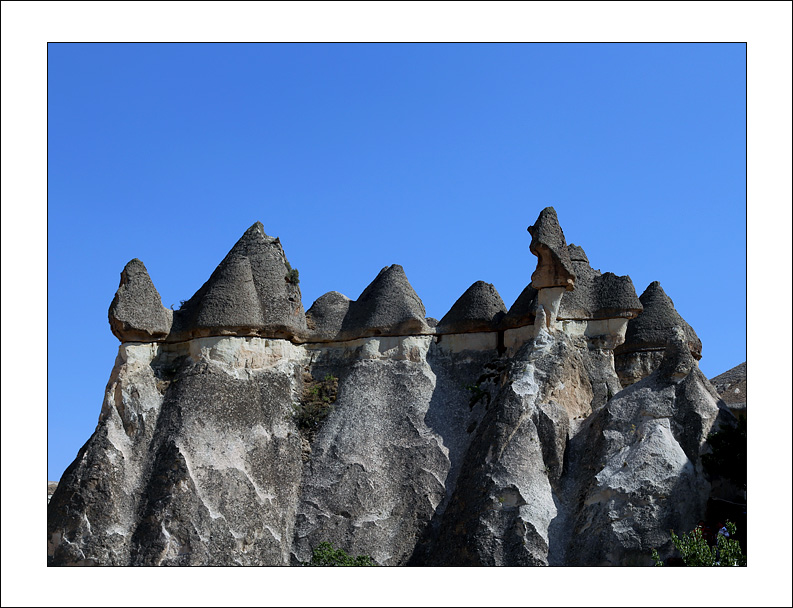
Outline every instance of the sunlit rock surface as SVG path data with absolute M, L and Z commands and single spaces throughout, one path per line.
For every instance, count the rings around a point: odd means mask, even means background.
M 112 330 L 122 342 L 106 390 L 97 428 L 62 477 L 48 505 L 48 563 L 52 565 L 295 565 L 310 559 L 313 548 L 325 541 L 354 555 L 369 555 L 382 565 L 646 565 L 652 548 L 670 552 L 669 529 L 687 530 L 701 518 L 711 489 L 701 464 L 705 441 L 719 414 L 719 396 L 697 368 L 695 342 L 682 319 L 653 311 L 662 297 L 638 299 L 629 278 L 593 270 L 582 248 L 567 244 L 553 208 L 546 208 L 532 227 L 532 250 L 538 261 L 531 283 L 508 310 L 492 284 L 475 282 L 439 322 L 430 318 L 400 265 L 386 266 L 356 300 L 329 291 L 304 314 L 297 281 L 279 242 L 254 223 L 200 290 L 171 317 L 164 309 L 143 265 L 132 260 L 109 312 Z M 625 341 L 627 350 L 652 346 L 655 359 L 623 390 L 614 353 Z M 663 319 L 658 332 L 630 330 L 642 317 Z

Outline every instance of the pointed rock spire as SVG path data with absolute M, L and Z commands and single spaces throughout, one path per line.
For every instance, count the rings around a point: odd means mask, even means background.
M 372 283 L 366 288 L 356 302 L 351 302 L 339 335 L 339 339 L 351 339 L 374 336 L 427 334 L 432 333 L 425 321 L 426 312 L 422 302 L 408 281 L 402 266 L 396 264 L 382 269 Z
M 449 311 L 441 320 L 436 329 L 436 334 L 463 333 L 489 331 L 495 331 L 498 324 L 507 311 L 502 299 L 493 285 L 482 281 L 477 281 L 466 290 Z
M 256 222 L 243 235 L 212 274 L 209 279 L 177 313 L 171 338 L 177 340 L 206 335 L 247 335 L 300 340 L 308 333 L 300 292 L 295 274 L 287 260 L 279 239 L 267 236 L 260 222 Z
M 701 358 L 702 345 L 695 331 L 677 312 L 671 299 L 665 292 L 658 281 L 651 283 L 639 298 L 644 311 L 634 319 L 630 321 L 627 328 L 625 342 L 614 353 L 621 353 L 634 350 L 658 349 L 664 350 L 673 333 L 675 325 L 681 327 L 685 335 L 686 341 L 693 356 L 697 359 Z
M 120 284 L 108 312 L 108 316 L 112 332 L 121 342 L 134 341 L 148 342 L 165 340 L 171 328 L 173 313 L 162 305 L 161 298 L 152 281 L 143 262 L 136 258 L 127 263 L 121 274 Z
M 573 269 L 564 235 L 558 221 L 557 215 L 553 207 L 546 207 L 540 214 L 534 225 L 527 227 L 532 239 L 529 250 L 538 257 L 537 267 L 532 275 L 531 285 L 537 290 L 552 287 L 563 287 L 570 292 L 574 287 L 576 278 Z
M 649 285 L 639 299 L 643 307 L 643 312 L 628 322 L 624 343 L 615 348 L 615 368 L 623 386 L 627 386 L 647 376 L 660 366 L 669 342 L 681 331 L 689 350 L 694 359 L 700 360 L 702 345 L 694 330 L 677 312 L 672 301 L 664 291 L 659 282 L 655 281 Z

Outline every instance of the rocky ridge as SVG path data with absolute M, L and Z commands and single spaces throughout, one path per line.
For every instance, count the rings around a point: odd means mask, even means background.
M 492 284 L 474 282 L 439 323 L 430 319 L 400 265 L 386 266 L 355 301 L 335 291 L 322 296 L 304 314 L 297 282 L 278 239 L 267 236 L 260 222 L 249 228 L 198 292 L 170 317 L 142 264 L 134 259 L 126 268 L 109 312 L 111 328 L 121 342 L 96 430 L 61 478 L 48 507 L 48 563 L 55 565 L 289 565 L 307 561 L 318 543 L 328 541 L 351 554 L 369 554 L 381 565 L 650 565 L 650 548 L 670 554 L 669 529 L 688 529 L 702 517 L 711 487 L 701 461 L 707 435 L 729 413 L 697 366 L 690 329 L 653 285 L 650 298 L 638 299 L 629 278 L 593 270 L 582 248 L 567 244 L 554 209 L 548 207 L 529 230 L 538 265 L 531 282 L 508 311 Z M 636 366 L 625 389 L 614 357 L 629 335 L 634 353 L 652 347 L 653 364 Z

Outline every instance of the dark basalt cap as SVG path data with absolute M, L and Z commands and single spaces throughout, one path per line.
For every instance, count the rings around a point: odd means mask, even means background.
M 441 320 L 436 329 L 436 334 L 463 333 L 489 331 L 495 331 L 501 319 L 507 312 L 502 299 L 493 285 L 482 281 L 477 281 L 468 288 Z
M 537 311 L 537 291 L 530 283 L 524 289 L 510 308 L 506 315 L 502 319 L 500 323 L 501 330 L 511 329 L 535 324 L 534 323 Z
M 694 330 L 677 312 L 672 301 L 664 291 L 659 282 L 655 281 L 649 285 L 639 299 L 643 307 L 643 312 L 629 322 L 626 331 L 625 342 L 615 349 L 615 355 L 645 350 L 664 350 L 673 335 L 674 326 L 680 327 L 684 333 L 687 343 L 692 355 L 697 359 L 701 358 L 702 345 Z
M 584 251 L 580 246 L 570 245 L 568 249 L 576 278 L 575 288 L 571 291 L 564 292 L 560 304 L 558 318 L 562 320 L 580 320 L 618 318 L 633 318 L 640 314 L 643 308 L 629 276 L 618 276 L 609 272 L 602 274 L 597 270 L 592 269 Z
M 595 307 L 593 311 L 593 318 L 597 319 L 608 318 L 627 318 L 632 319 L 638 316 L 643 310 L 643 305 L 637 296 L 633 283 L 629 276 L 618 276 L 609 271 L 594 279 Z
M 127 263 L 121 274 L 119 287 L 109 308 L 108 315 L 112 333 L 122 342 L 133 341 L 161 341 L 166 338 L 171 328 L 173 313 L 162 305 L 160 294 L 156 290 L 144 264 L 136 258 Z
M 596 284 L 601 275 L 599 271 L 592 269 L 584 251 L 580 246 L 569 245 L 568 250 L 570 254 L 571 264 L 576 277 L 574 290 L 563 292 L 557 318 L 564 320 L 581 320 L 594 318 L 594 312 L 597 308 L 597 289 Z
M 527 229 L 532 237 L 530 251 L 539 258 L 536 269 L 532 275 L 532 286 L 536 289 L 552 287 L 563 287 L 570 292 L 574 287 L 576 278 L 569 255 L 564 235 L 558 221 L 557 215 L 553 207 L 545 207 L 534 224 Z
M 184 305 L 175 315 L 174 326 L 170 339 L 178 340 L 209 335 L 252 335 L 284 339 L 303 338 L 308 334 L 299 286 L 291 278 L 289 265 L 279 239 L 267 236 L 260 222 L 256 222 L 243 235 L 212 274 L 209 279 Z
M 574 264 L 573 268 L 574 272 L 577 270 L 575 263 L 578 262 L 583 262 L 589 265 L 589 261 L 587 256 L 583 248 L 574 244 L 568 244 L 568 252 L 570 259 Z
M 382 269 L 372 283 L 366 288 L 356 302 L 351 302 L 339 335 L 339 339 L 351 339 L 375 336 L 428 334 L 432 332 L 425 322 L 426 311 L 422 302 L 411 286 L 401 266 L 396 264 Z
M 307 324 L 310 331 L 309 340 L 314 341 L 332 341 L 336 339 L 339 333 L 350 306 L 350 299 L 338 292 L 331 291 L 318 298 L 306 313 Z

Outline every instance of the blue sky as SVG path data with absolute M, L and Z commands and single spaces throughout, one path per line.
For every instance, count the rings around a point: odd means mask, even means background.
M 48 235 L 48 478 L 56 481 L 94 430 L 118 346 L 106 318 L 124 264 L 136 256 L 145 263 L 166 307 L 192 296 L 250 224 L 261 220 L 268 234 L 280 237 L 292 266 L 299 268 L 304 307 L 331 289 L 355 299 L 383 266 L 400 263 L 430 315 L 440 319 L 469 285 L 480 279 L 494 284 L 509 307 L 528 282 L 535 264 L 526 230 L 544 206 L 554 205 L 568 241 L 584 247 L 594 268 L 631 276 L 638 294 L 657 279 L 703 341 L 702 371 L 710 378 L 746 360 L 746 46 L 740 44 L 53 44 L 48 47 Z

